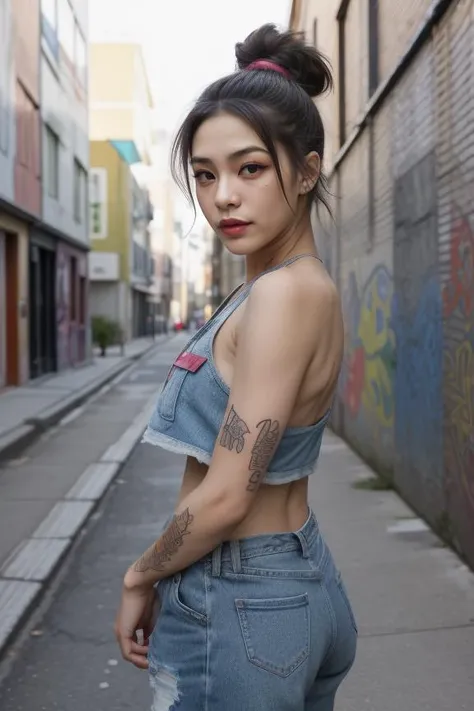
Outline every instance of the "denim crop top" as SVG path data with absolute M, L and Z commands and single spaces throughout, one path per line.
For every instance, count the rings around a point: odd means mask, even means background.
M 247 297 L 253 284 L 259 277 L 239 287 L 229 295 L 205 325 L 193 335 L 172 365 L 158 398 L 156 406 L 142 440 L 170 451 L 194 457 L 202 463 L 209 464 L 227 407 L 230 390 L 219 374 L 213 359 L 213 343 L 217 333 L 226 320 Z M 324 429 L 329 417 L 329 410 L 315 425 L 286 428 L 269 466 L 264 484 L 283 484 L 306 477 L 314 471 L 319 456 Z M 289 264 L 300 258 L 313 255 L 298 255 L 267 271 L 273 271 Z

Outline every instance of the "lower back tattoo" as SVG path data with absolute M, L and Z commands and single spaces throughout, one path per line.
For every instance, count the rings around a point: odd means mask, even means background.
M 184 537 L 190 533 L 188 529 L 194 518 L 188 508 L 180 514 L 173 516 L 170 524 L 158 541 L 144 553 L 134 566 L 135 572 L 146 572 L 151 569 L 161 573 L 165 568 L 165 564 L 170 561 L 175 554 L 182 545 Z

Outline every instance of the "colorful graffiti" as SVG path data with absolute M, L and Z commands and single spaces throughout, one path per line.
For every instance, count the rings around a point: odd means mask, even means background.
M 450 266 L 449 279 L 443 291 L 443 301 L 445 325 L 444 368 L 445 416 L 445 435 L 446 439 L 445 460 L 448 483 L 460 486 L 469 505 L 467 515 L 471 521 L 474 508 L 474 231 L 469 217 L 461 214 L 457 206 L 453 206 L 450 251 Z
M 395 357 L 395 340 L 391 318 L 393 298 L 393 280 L 385 265 L 378 265 L 366 281 L 360 294 L 354 272 L 349 275 L 348 287 L 344 299 L 344 305 L 346 329 L 346 345 L 345 372 L 343 376 L 342 397 L 349 414 L 354 418 L 364 411 L 364 417 L 371 420 L 384 430 L 392 427 L 394 415 L 393 376 Z
M 431 151 L 395 180 L 394 218 L 394 250 L 393 254 L 395 298 L 392 319 L 397 345 L 397 365 L 394 385 L 396 398 L 394 479 L 400 489 L 418 509 L 428 508 L 434 520 L 445 512 L 443 481 L 442 363 L 442 299 L 438 265 L 439 261 L 436 168 L 435 156 Z
M 396 451 L 395 480 L 419 508 L 428 503 L 437 516 L 444 508 L 443 492 L 442 383 L 442 321 L 441 292 L 438 277 L 425 275 L 424 281 L 420 275 L 421 290 L 414 305 L 399 298 L 394 299 L 393 321 L 397 345 L 397 364 L 395 380 L 396 406 L 395 444 Z
M 453 206 L 453 217 L 451 234 L 450 257 L 450 268 L 449 281 L 444 288 L 443 295 L 444 316 L 449 319 L 458 309 L 463 320 L 471 318 L 474 308 L 474 236 L 469 219 L 463 215 L 456 217 L 458 212 L 457 208 Z

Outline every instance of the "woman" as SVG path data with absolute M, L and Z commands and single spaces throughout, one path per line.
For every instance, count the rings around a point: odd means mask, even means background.
M 247 281 L 226 300 L 175 361 L 162 390 L 144 440 L 188 456 L 175 516 L 163 534 L 126 573 L 115 630 L 124 658 L 141 668 L 149 668 L 154 695 L 153 711 L 328 711 L 333 708 L 336 691 L 354 661 L 357 634 L 353 614 L 342 582 L 308 504 L 308 478 L 315 468 L 340 368 L 343 346 L 343 329 L 338 295 L 316 252 L 310 221 L 311 204 L 325 201 L 321 168 L 325 136 L 319 114 L 311 99 L 332 86 L 330 69 L 318 52 L 291 33 L 282 33 L 266 24 L 235 48 L 239 70 L 208 87 L 183 123 L 174 146 L 174 160 L 184 171 L 184 185 L 191 194 L 189 163 L 193 171 L 197 198 L 206 218 L 231 253 L 246 256 Z M 151 638 L 156 583 L 162 608 Z

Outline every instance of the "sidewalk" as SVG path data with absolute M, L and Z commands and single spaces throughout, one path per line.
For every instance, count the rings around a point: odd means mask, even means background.
M 8 389 L 0 394 L 0 460 L 16 455 L 39 434 L 57 422 L 68 413 L 122 372 L 133 362 L 155 346 L 168 339 L 170 335 L 159 335 L 153 341 L 151 337 L 136 339 L 126 344 L 122 356 L 118 346 L 108 349 L 106 357 L 101 358 L 96 350 L 92 363 L 57 374 L 45 377 L 21 387 Z
M 392 491 L 363 490 L 353 487 L 356 482 L 373 476 L 371 470 L 335 435 L 328 431 L 324 438 L 320 465 L 310 484 L 311 503 L 346 583 L 354 607 L 359 629 L 359 643 L 356 665 L 342 687 L 336 700 L 336 711 L 471 711 L 474 707 L 474 575 Z

